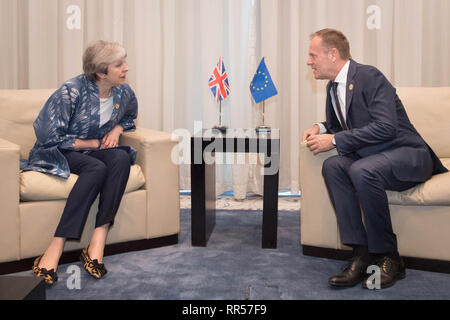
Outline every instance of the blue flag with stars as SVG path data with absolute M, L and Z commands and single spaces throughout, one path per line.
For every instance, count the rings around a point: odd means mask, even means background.
M 277 94 L 278 93 L 272 80 L 263 58 L 262 59 L 250 85 L 250 91 L 256 103 L 263 101 Z

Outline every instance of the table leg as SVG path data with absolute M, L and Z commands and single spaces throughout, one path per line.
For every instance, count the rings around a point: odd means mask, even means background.
M 279 181 L 278 158 L 272 157 L 272 164 L 277 166 L 276 168 L 276 172 L 269 172 L 274 171 L 273 167 L 269 170 L 271 163 L 265 165 L 263 204 L 262 240 L 262 248 L 277 248 L 277 236 L 278 214 L 278 187 Z
M 215 163 L 209 164 L 201 163 L 203 164 L 191 164 L 191 206 L 192 210 L 191 215 L 191 241 L 193 246 L 206 246 L 210 236 L 215 226 L 216 221 L 215 202 L 216 198 L 215 189 Z

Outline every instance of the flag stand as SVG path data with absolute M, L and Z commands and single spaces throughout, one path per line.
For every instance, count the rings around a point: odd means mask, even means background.
M 271 128 L 268 126 L 264 125 L 265 109 L 265 100 L 262 102 L 263 106 L 262 118 L 263 117 L 262 125 L 261 125 L 256 128 L 256 132 L 259 133 L 269 133 L 271 132 Z
M 221 117 L 222 114 L 221 109 L 221 101 L 220 99 L 219 106 L 219 125 L 216 125 L 212 128 L 218 130 L 223 133 L 226 133 L 227 129 L 227 126 L 223 126 L 222 124 Z

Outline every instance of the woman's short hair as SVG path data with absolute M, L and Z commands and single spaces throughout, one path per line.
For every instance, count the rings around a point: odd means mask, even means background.
M 107 74 L 109 65 L 127 56 L 127 54 L 123 46 L 118 43 L 114 42 L 110 42 L 102 40 L 97 40 L 89 45 L 86 49 L 83 55 L 83 71 L 87 77 L 94 81 L 98 80 L 97 73 Z
M 351 58 L 349 41 L 347 39 L 344 34 L 340 31 L 333 29 L 326 28 L 321 30 L 317 31 L 310 36 L 311 39 L 317 36 L 321 38 L 323 46 L 327 48 L 327 49 L 336 48 L 339 52 L 341 59 L 346 60 Z

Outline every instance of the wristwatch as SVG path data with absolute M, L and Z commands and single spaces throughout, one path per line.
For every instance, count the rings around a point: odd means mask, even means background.
M 334 135 L 332 139 L 332 143 L 335 147 L 336 145 L 336 143 Z

